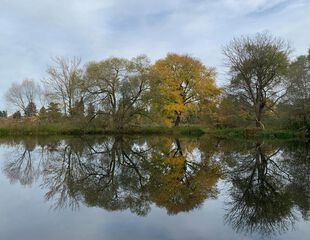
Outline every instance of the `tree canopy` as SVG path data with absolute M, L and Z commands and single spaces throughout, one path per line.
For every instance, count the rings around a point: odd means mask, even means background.
M 260 128 L 264 128 L 264 125 L 262 121 L 263 114 L 266 109 L 272 110 L 273 108 L 286 93 L 285 80 L 288 72 L 290 48 L 286 42 L 267 33 L 259 33 L 252 37 L 251 36 L 236 38 L 229 43 L 224 49 L 223 52 L 226 58 L 226 62 L 230 70 L 231 79 L 229 89 L 231 93 L 239 96 L 255 114 L 255 118 L 256 126 Z
M 153 110 L 163 116 L 167 124 L 173 123 L 176 127 L 181 123 L 182 117 L 190 111 L 199 111 L 203 104 L 212 104 L 221 91 L 215 84 L 215 73 L 214 69 L 205 67 L 202 62 L 194 58 L 187 55 L 169 54 L 163 59 L 157 60 L 152 67 L 153 79 L 151 83 L 151 91 L 153 94 Z

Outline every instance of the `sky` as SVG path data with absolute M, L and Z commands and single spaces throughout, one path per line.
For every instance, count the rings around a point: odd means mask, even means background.
M 86 0 L 0 0 L 0 109 L 7 108 L 4 96 L 7 90 L 13 82 L 20 82 L 27 77 L 40 82 L 46 75 L 46 67 L 52 63 L 51 58 L 57 56 L 70 57 L 79 56 L 84 64 L 90 61 L 98 61 L 111 56 L 130 58 L 140 54 L 147 54 L 153 62 L 157 59 L 163 57 L 169 52 L 188 54 L 201 60 L 206 65 L 217 69 L 217 84 L 222 85 L 229 81 L 223 61 L 222 48 L 233 38 L 242 35 L 249 35 L 264 31 L 268 31 L 277 36 L 288 40 L 293 48 L 292 58 L 305 53 L 310 46 L 310 0 Z

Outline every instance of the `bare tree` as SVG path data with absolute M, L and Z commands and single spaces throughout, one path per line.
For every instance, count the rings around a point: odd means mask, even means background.
M 15 83 L 12 84 L 12 85 L 8 90 L 6 94 L 6 99 L 8 102 L 16 107 L 20 110 L 24 112 L 27 110 L 27 106 L 31 103 L 35 103 L 40 94 L 40 86 L 32 80 L 30 79 L 25 79 L 21 84 Z
M 49 66 L 47 72 L 49 77 L 43 81 L 46 88 L 46 95 L 49 100 L 61 104 L 65 115 L 69 115 L 73 106 L 74 102 L 80 98 L 80 88 L 79 88 L 82 77 L 82 71 L 80 67 L 81 59 L 76 57 L 69 59 L 64 58 L 60 57 L 56 57 L 53 61 L 54 61 L 54 66 Z
M 232 78 L 228 89 L 234 94 L 239 96 L 243 100 L 245 101 L 255 115 L 256 127 L 260 128 L 264 128 L 262 121 L 263 114 L 266 109 L 273 110 L 274 105 L 286 94 L 284 81 L 286 76 L 289 63 L 289 59 L 288 58 L 290 51 L 289 45 L 284 40 L 274 37 L 267 33 L 259 33 L 252 37 L 247 36 L 232 40 L 223 50 L 227 64 L 230 69 L 230 73 Z

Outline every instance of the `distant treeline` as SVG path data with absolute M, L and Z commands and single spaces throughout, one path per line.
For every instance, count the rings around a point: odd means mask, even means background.
M 6 101 L 18 108 L 16 112 L 8 117 L 6 111 L 0 111 L 0 118 L 10 118 L 6 121 L 31 121 L 41 123 L 51 123 L 68 121 L 81 126 L 91 126 L 116 129 L 134 126 L 162 126 L 199 125 L 217 128 L 250 127 L 255 126 L 259 128 L 269 127 L 297 129 L 309 129 L 310 99 L 310 52 L 295 59 L 290 59 L 291 49 L 285 40 L 275 37 L 268 33 L 259 33 L 253 36 L 245 36 L 234 39 L 223 48 L 225 63 L 229 69 L 230 81 L 223 87 L 218 87 L 215 82 L 216 74 L 215 69 L 204 65 L 200 60 L 188 55 L 182 55 L 170 53 L 164 58 L 151 63 L 147 56 L 143 55 L 130 59 L 111 57 L 98 62 L 90 62 L 82 67 L 81 59 L 76 57 L 71 59 L 58 57 L 54 59 L 54 64 L 48 67 L 46 77 L 40 84 L 33 80 L 27 78 L 21 84 L 15 83 L 6 92 Z

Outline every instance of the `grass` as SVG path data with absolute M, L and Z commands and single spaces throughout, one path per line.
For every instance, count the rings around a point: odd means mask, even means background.
M 111 129 L 95 127 L 88 127 L 86 128 L 78 126 L 86 126 L 83 124 L 76 124 L 68 122 L 57 123 L 43 124 L 31 122 L 9 122 L 0 122 L 0 137 L 11 136 L 37 136 L 60 135 L 85 135 L 120 134 L 137 134 L 150 135 L 154 134 L 177 135 L 198 137 L 204 134 L 204 131 L 198 127 L 189 126 L 187 127 L 175 127 L 171 128 L 165 127 L 150 127 L 146 126 L 142 127 L 133 127 L 121 129 Z
M 133 127 L 121 129 L 110 129 L 94 127 L 90 127 L 84 128 L 79 126 L 86 126 L 83 124 L 74 124 L 71 122 L 65 121 L 61 123 L 56 123 L 42 124 L 34 122 L 22 122 L 2 121 L 0 124 L 0 137 L 13 136 L 39 136 L 62 135 L 70 135 L 74 136 L 85 135 L 119 134 L 133 135 L 135 134 L 148 135 L 158 134 L 165 135 L 175 135 L 193 137 L 199 137 L 205 134 L 218 138 L 233 139 L 290 139 L 305 138 L 304 133 L 300 131 L 282 130 L 260 130 L 253 128 L 208 129 L 200 126 L 186 126 L 169 128 L 167 127 L 151 127 L 147 126 L 139 127 Z
M 296 139 L 305 138 L 305 136 L 304 132 L 298 131 L 287 130 L 271 129 L 261 130 L 253 128 L 247 129 L 249 128 L 233 128 L 231 129 L 219 129 L 207 130 L 206 133 L 216 137 L 230 139 L 228 138 L 239 139 Z

